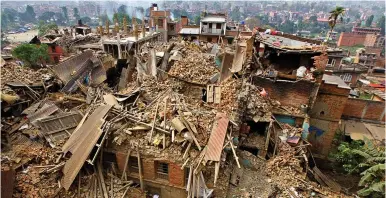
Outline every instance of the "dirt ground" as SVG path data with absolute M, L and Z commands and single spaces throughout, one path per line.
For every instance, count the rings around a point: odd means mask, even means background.
M 24 33 L 10 34 L 8 34 L 6 35 L 8 39 L 9 42 L 14 43 L 20 43 L 29 42 L 33 37 L 38 35 L 38 30 L 30 30 Z

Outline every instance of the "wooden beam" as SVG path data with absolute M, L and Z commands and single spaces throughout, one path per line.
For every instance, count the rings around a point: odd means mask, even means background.
M 140 156 L 139 150 L 137 147 L 137 157 L 138 163 L 139 173 L 140 185 L 142 192 L 144 189 L 144 187 L 142 175 L 142 170 Z
M 131 151 L 131 149 L 128 149 L 127 155 L 125 161 L 126 159 L 124 166 L 123 172 L 121 178 L 122 181 L 124 179 L 127 180 L 127 176 L 126 172 L 127 168 L 130 155 Z
M 157 115 L 158 111 L 159 104 L 159 100 L 158 100 L 155 113 L 152 125 L 152 127 L 149 139 L 149 143 L 151 143 L 151 141 L 155 125 Z

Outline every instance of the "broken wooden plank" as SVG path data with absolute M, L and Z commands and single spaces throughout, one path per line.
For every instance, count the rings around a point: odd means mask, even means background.
M 142 192 L 144 189 L 143 178 L 142 173 L 142 169 L 141 164 L 140 155 L 138 147 L 137 148 L 137 157 L 138 163 L 139 173 L 140 185 Z
M 151 133 L 150 131 L 149 143 L 151 143 L 151 141 L 155 125 L 157 115 L 158 111 L 159 104 L 159 100 L 158 100 L 155 112 L 153 121 L 152 126 Z
M 127 168 L 130 155 L 131 151 L 131 149 L 128 149 L 127 155 L 125 161 L 125 163 L 122 176 L 121 179 L 122 181 L 123 179 L 127 180 L 127 176 L 126 172 Z

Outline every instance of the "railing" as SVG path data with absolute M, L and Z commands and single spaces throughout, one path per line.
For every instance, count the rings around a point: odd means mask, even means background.
M 202 33 L 217 34 L 221 34 L 222 33 L 222 29 L 210 28 L 203 28 L 202 31 Z

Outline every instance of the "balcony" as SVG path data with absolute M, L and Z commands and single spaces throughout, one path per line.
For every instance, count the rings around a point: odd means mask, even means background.
M 222 29 L 210 28 L 203 28 L 201 32 L 201 34 L 213 34 L 217 35 L 224 34 L 224 31 Z

